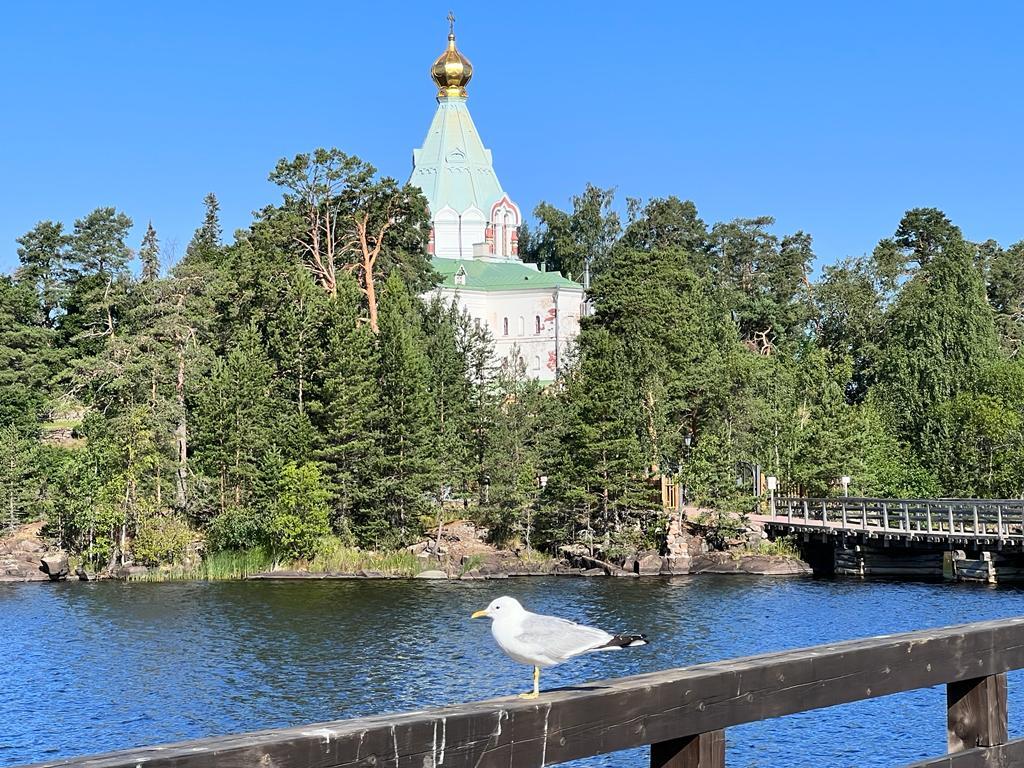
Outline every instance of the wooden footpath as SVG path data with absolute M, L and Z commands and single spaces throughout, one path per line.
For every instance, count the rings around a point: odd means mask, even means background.
M 536 700 L 506 698 L 410 712 L 212 738 L 39 764 L 38 768 L 447 768 L 521 768 L 547 765 L 649 745 L 651 768 L 724 768 L 728 727 L 943 684 L 947 685 L 947 754 L 915 763 L 912 768 L 994 768 L 1024 765 L 1024 739 L 1007 740 L 1007 671 L 1024 668 L 1024 617 L 823 645 L 609 680 L 544 693 Z M 876 742 L 864 744 L 864 750 L 881 751 L 892 734 L 881 734 Z M 908 727 L 894 708 L 893 719 Z

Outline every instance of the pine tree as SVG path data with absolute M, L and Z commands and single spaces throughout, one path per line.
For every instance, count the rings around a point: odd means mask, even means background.
M 186 258 L 192 261 L 196 260 L 205 261 L 216 261 L 221 245 L 222 232 L 219 217 L 220 206 L 216 195 L 211 192 L 204 197 L 204 206 L 205 210 L 203 223 L 195 232 L 186 250 Z
M 69 238 L 60 222 L 42 221 L 16 241 L 19 245 L 17 251 L 20 264 L 16 272 L 17 281 L 31 286 L 38 296 L 44 325 L 53 328 L 66 296 L 65 268 Z
M 430 515 L 431 503 L 440 480 L 437 453 L 437 422 L 430 390 L 430 369 L 419 311 L 398 274 L 392 274 L 385 284 L 381 297 L 379 321 L 379 402 L 376 433 L 379 439 L 374 476 L 376 506 L 360 521 L 359 530 L 362 540 L 373 543 L 402 542 L 419 532 L 421 515 Z
M 360 293 L 354 279 L 346 276 L 339 283 L 336 297 L 330 302 L 324 327 L 323 366 L 313 374 L 308 405 L 309 415 L 317 433 L 316 457 L 324 465 L 326 478 L 333 493 L 333 518 L 336 528 L 344 534 L 356 529 L 364 532 L 363 523 L 373 516 L 376 503 L 373 473 L 379 465 L 377 454 L 380 442 L 376 434 L 379 393 L 377 378 L 378 360 L 376 344 L 368 325 L 360 322 Z
M 155 230 L 150 222 L 147 227 L 139 252 L 139 257 L 141 264 L 141 281 L 146 284 L 153 283 L 160 275 L 160 253 L 159 244 Z

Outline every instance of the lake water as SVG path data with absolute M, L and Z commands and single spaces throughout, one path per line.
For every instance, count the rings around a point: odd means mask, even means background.
M 0 584 L 0 765 L 12 765 L 141 745 L 475 700 L 528 690 L 532 671 L 505 658 L 492 642 L 487 621 L 469 621 L 468 615 L 501 594 L 514 594 L 529 608 L 622 631 L 639 630 L 652 636 L 650 646 L 585 657 L 543 673 L 543 688 L 856 637 L 1024 614 L 1024 590 L 961 585 L 700 576 L 669 579 L 529 578 L 479 582 L 388 581 L 316 581 L 209 583 L 124 583 Z M 940 687 L 729 729 L 727 758 L 730 768 L 754 766 L 894 766 L 945 752 L 945 693 Z M 1010 676 L 1010 733 L 1022 736 L 1024 675 Z M 647 752 L 635 749 L 573 764 L 590 766 L 647 766 Z

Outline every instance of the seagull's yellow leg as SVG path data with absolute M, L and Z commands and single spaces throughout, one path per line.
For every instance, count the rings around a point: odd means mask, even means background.
M 533 685 L 533 691 L 521 694 L 520 697 L 526 699 L 533 699 L 539 697 L 539 688 L 540 666 L 534 666 Z

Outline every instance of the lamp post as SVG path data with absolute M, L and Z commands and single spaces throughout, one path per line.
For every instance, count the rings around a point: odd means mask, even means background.
M 775 517 L 776 511 L 775 495 L 777 488 L 778 480 L 776 476 L 767 476 L 766 481 L 769 494 L 769 508 L 771 516 Z
M 851 482 L 851 477 L 845 475 L 840 478 L 840 482 L 843 487 L 844 497 L 849 497 L 849 486 Z

